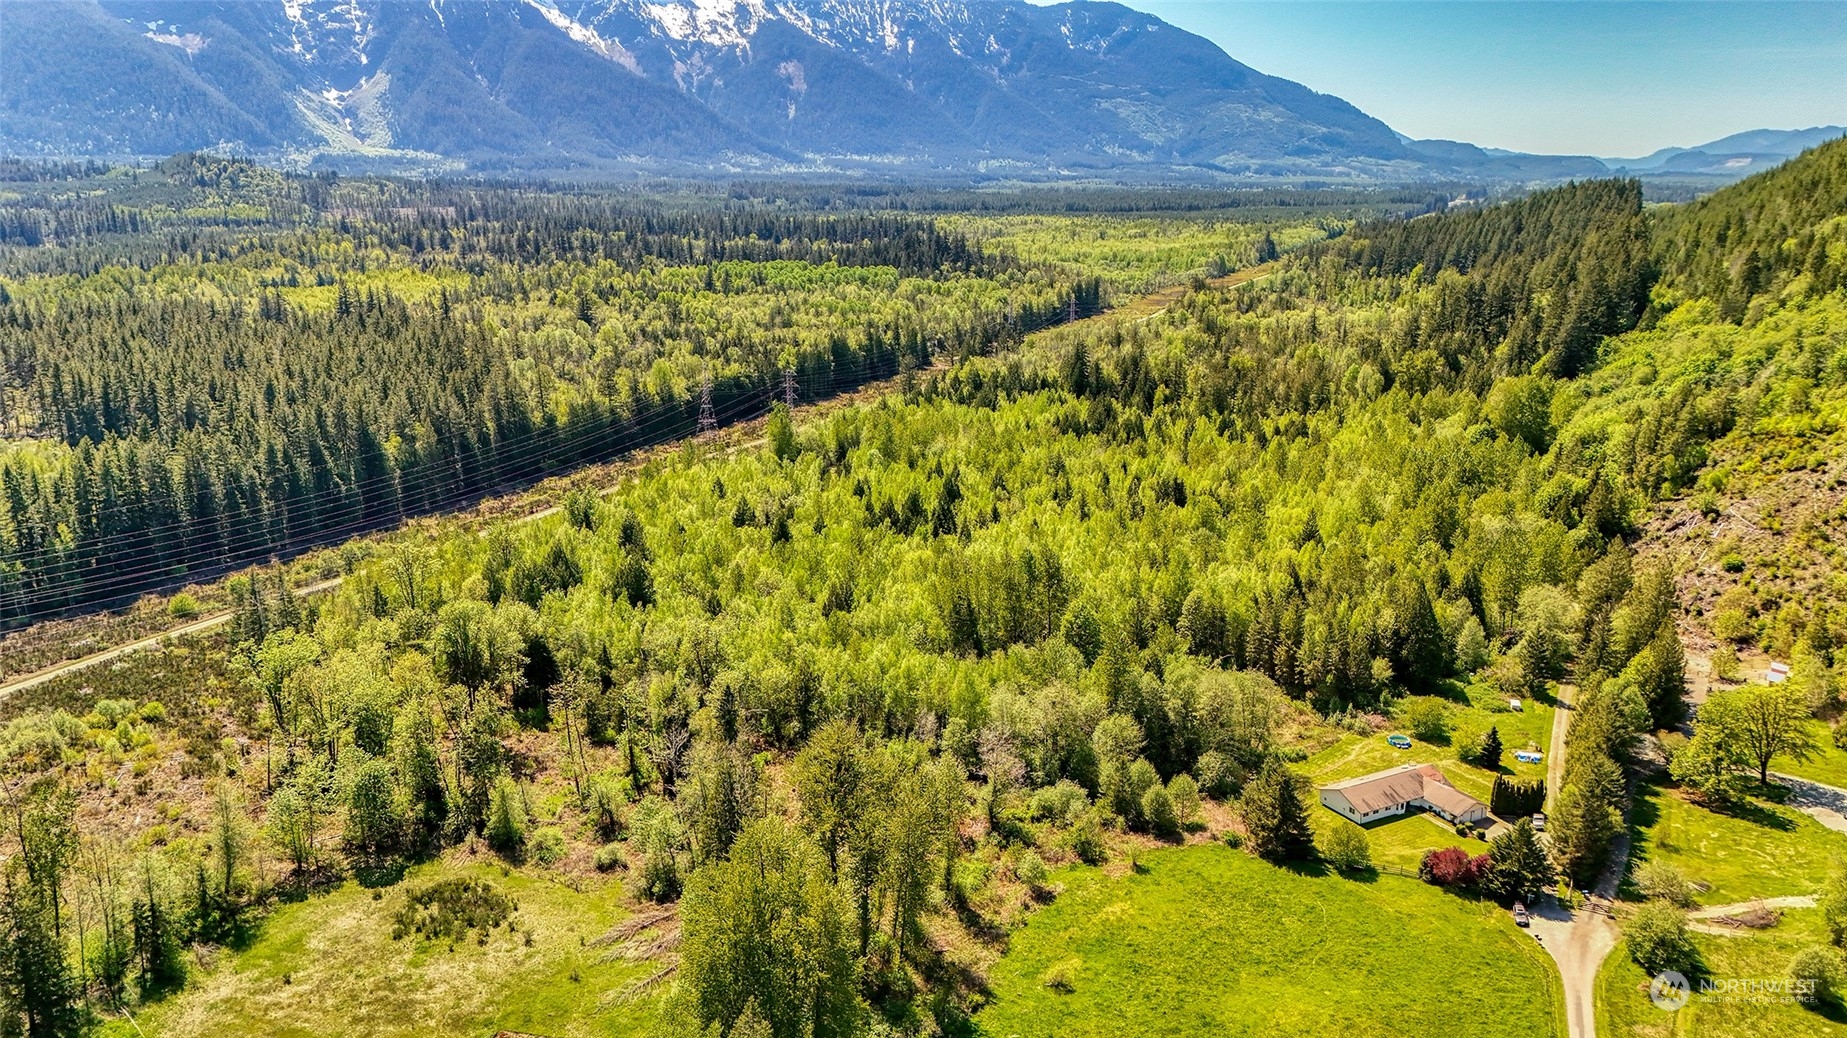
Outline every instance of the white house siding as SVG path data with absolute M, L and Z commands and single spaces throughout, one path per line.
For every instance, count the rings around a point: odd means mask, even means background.
M 1320 794 L 1321 803 L 1343 817 L 1362 825 L 1372 823 L 1387 818 L 1400 816 L 1406 813 L 1407 805 L 1400 804 L 1366 813 L 1357 812 L 1348 800 L 1336 790 L 1322 790 Z

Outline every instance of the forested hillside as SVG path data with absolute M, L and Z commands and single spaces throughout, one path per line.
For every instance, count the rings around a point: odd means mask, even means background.
M 1594 380 L 1590 406 L 1601 422 L 1626 423 L 1636 443 L 1656 440 L 1658 460 L 1647 468 L 1662 491 L 1689 491 L 1656 509 L 1644 545 L 1675 562 L 1692 607 L 1688 630 L 1713 655 L 1715 679 L 1742 677 L 1736 658 L 1763 654 L 1797 664 L 1816 693 L 1816 710 L 1832 718 L 1836 646 L 1847 643 L 1846 590 L 1838 578 L 1842 433 L 1847 412 L 1847 339 L 1841 277 L 1847 266 L 1847 194 L 1847 148 L 1836 142 L 1701 202 L 1661 211 L 1655 218 L 1662 277 L 1645 331 L 1626 337 Z M 1704 234 L 1711 247 L 1691 247 Z
M 1803 158 L 1706 199 L 1664 210 L 1657 219 L 1656 249 L 1667 275 L 1664 285 L 1690 296 L 1703 296 L 1717 303 L 1723 318 L 1736 323 L 1754 298 L 1764 295 L 1774 298 L 1801 278 L 1797 292 L 1821 298 L 1841 286 L 1847 277 L 1847 148 L 1838 139 L 1811 150 Z
M 1215 226 L 1186 238 L 1183 217 L 964 217 L 950 231 L 894 217 L 789 217 L 753 239 L 736 217 L 659 212 L 605 235 L 529 235 L 493 216 L 371 215 L 248 236 L 220 227 L 188 262 L 82 264 L 150 239 L 84 231 L 8 276 L 9 343 L 38 367 L 11 395 L 18 431 L 7 486 L 97 490 L 103 457 L 158 470 L 209 446 L 228 471 L 266 474 L 267 443 L 316 444 L 351 487 L 315 524 L 380 523 L 498 471 L 503 426 L 542 436 L 557 463 L 609 449 L 639 400 L 688 428 L 703 371 L 754 408 L 794 369 L 805 400 L 845 374 L 912 369 L 901 393 L 811 419 L 777 405 L 759 443 L 690 447 L 535 521 L 466 529 L 435 525 L 346 552 L 343 585 L 305 604 L 264 573 L 234 577 L 238 614 L 223 640 L 146 657 L 7 701 L 4 751 L 23 869 L 1 899 L 20 984 L 0 983 L 0 1006 L 62 1034 L 129 1004 L 146 1034 L 327 1027 L 346 998 L 390 1015 L 317 961 L 416 992 L 441 970 L 472 1028 L 840 1035 L 976 1031 L 1011 930 L 1059 890 L 1052 869 L 1128 862 L 1161 843 L 1223 841 L 1271 862 L 1364 872 L 1373 851 L 1363 830 L 1312 825 L 1294 765 L 1327 748 L 1361 750 L 1395 725 L 1499 789 L 1511 698 L 1549 709 L 1571 688 L 1570 750 L 1543 847 L 1523 822 L 1432 881 L 1511 904 L 1566 880 L 1592 884 L 1631 817 L 1630 792 L 1686 717 L 1682 603 L 1648 520 L 1689 489 L 1722 493 L 1707 453 L 1741 445 L 1805 467 L 1839 426 L 1843 297 L 1792 275 L 1727 309 L 1673 243 L 1701 213 L 1781 210 L 1847 153 L 1835 147 L 1688 211 L 1646 211 L 1634 183 L 1575 184 L 1503 205 L 1402 219 Z M 1753 629 L 1771 644 L 1793 629 L 1833 668 L 1833 585 Z M 252 477 L 238 503 L 279 538 L 326 494 Z M 1183 272 L 1162 309 L 1067 322 L 1131 280 Z M 264 921 L 338 910 L 343 941 L 308 952 Z M 722 259 L 703 250 L 724 238 L 821 253 Z M 485 1007 L 509 970 L 535 970 L 516 1013 Z M 1674 759 L 1706 780 L 1744 765 L 1700 750 Z M 652 235 L 646 251 L 605 257 L 584 250 Z M 536 196 L 567 227 L 601 218 Z M 1074 971 L 1053 965 L 1042 986 L 1069 995 Z M 1251 277 L 1211 282 L 1207 274 L 1263 260 Z

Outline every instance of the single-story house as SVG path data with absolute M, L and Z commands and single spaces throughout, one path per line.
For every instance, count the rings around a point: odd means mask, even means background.
M 1365 824 L 1404 814 L 1413 808 L 1428 810 L 1449 821 L 1479 823 L 1488 819 L 1488 808 L 1479 801 L 1455 788 L 1437 767 L 1429 764 L 1409 764 L 1321 787 L 1318 794 L 1323 805 L 1354 822 Z

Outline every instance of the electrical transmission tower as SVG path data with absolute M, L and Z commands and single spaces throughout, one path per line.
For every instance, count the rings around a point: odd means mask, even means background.
M 712 402 L 712 384 L 710 374 L 708 370 L 702 377 L 700 396 L 700 407 L 698 421 L 698 431 L 702 433 L 717 429 L 718 424 Z
M 798 395 L 794 371 L 792 367 L 783 369 L 782 376 L 782 386 L 784 402 L 787 407 L 791 409 L 795 407 Z

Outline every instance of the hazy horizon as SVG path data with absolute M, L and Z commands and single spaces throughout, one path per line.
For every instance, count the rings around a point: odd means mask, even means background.
M 1208 38 L 1244 64 L 1342 98 L 1411 137 L 1463 140 L 1480 145 L 1535 153 L 1635 157 L 1669 146 L 1688 146 L 1757 128 L 1790 129 L 1847 124 L 1847 4 L 1831 0 L 1122 0 L 1126 4 Z

